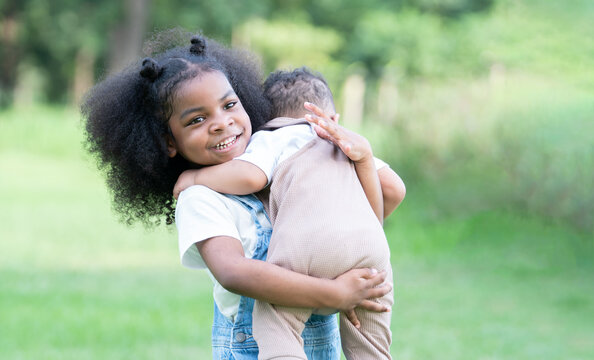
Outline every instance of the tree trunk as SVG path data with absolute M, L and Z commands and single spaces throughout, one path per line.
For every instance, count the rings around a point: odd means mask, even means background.
M 93 73 L 95 58 L 89 51 L 80 48 L 75 59 L 75 67 L 74 78 L 72 88 L 72 94 L 74 103 L 78 106 L 85 92 L 93 86 L 94 80 L 94 71 Z
M 384 74 L 380 80 L 379 85 L 377 99 L 377 111 L 379 119 L 382 123 L 391 124 L 395 122 L 399 97 L 398 89 L 396 83 L 395 77 L 391 76 L 388 74 Z
M 109 70 L 110 73 L 116 72 L 122 69 L 134 61 L 140 56 L 150 7 L 150 0 L 125 0 L 125 16 L 122 22 L 111 32 Z
M 15 13 L 8 10 L 0 21 L 0 108 L 10 106 L 13 101 L 14 89 L 16 85 L 20 50 L 17 43 L 18 22 Z
M 363 117 L 365 89 L 365 81 L 362 75 L 357 74 L 353 74 L 348 77 L 343 86 L 343 92 L 342 90 L 344 107 L 342 116 L 340 120 L 344 120 L 345 124 L 357 127 L 361 124 Z

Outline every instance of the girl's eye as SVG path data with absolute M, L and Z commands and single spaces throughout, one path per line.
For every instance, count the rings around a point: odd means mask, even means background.
M 186 125 L 192 125 L 201 123 L 205 121 L 205 118 L 201 116 L 199 116 L 194 118 Z
M 233 108 L 237 103 L 236 101 L 232 101 L 230 102 L 226 104 L 225 103 L 224 109 L 227 110 Z

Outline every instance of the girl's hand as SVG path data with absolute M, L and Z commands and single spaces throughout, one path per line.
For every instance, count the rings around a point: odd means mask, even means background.
M 379 298 L 389 293 L 392 289 L 392 285 L 384 283 L 386 276 L 385 270 L 378 273 L 376 269 L 353 269 L 337 277 L 333 282 L 336 286 L 337 302 L 336 308 L 340 310 L 357 329 L 360 325 L 359 321 L 353 308 L 357 307 L 376 312 L 386 312 L 391 311 L 390 307 L 379 303 L 373 300 Z
M 368 140 L 364 137 L 337 124 L 338 115 L 331 117 L 325 113 L 317 106 L 311 103 L 307 102 L 303 106 L 314 114 L 306 114 L 305 119 L 314 125 L 314 129 L 320 137 L 330 141 L 339 147 L 349 159 L 356 163 L 373 160 L 373 156 L 371 146 Z

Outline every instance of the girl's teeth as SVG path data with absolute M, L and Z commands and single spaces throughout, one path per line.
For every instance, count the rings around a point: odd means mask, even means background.
M 222 150 L 227 148 L 232 143 L 236 140 L 237 136 L 234 136 L 229 138 L 223 142 L 215 146 L 218 150 Z

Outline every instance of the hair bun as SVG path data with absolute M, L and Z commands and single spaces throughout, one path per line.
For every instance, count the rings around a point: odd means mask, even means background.
M 152 81 L 156 80 L 159 76 L 161 71 L 161 68 L 155 60 L 151 58 L 145 58 L 142 62 L 142 68 L 140 72 L 140 74 L 142 77 Z
M 191 38 L 191 42 L 190 51 L 192 54 L 199 55 L 203 55 L 206 46 L 206 42 L 204 38 L 202 36 L 196 35 Z

